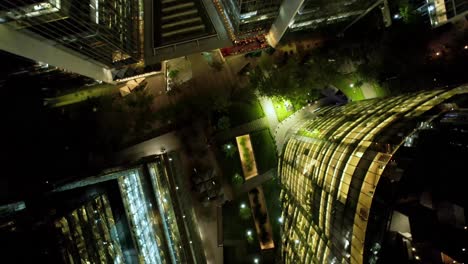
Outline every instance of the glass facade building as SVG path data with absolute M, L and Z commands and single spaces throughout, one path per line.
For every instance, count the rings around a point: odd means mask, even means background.
M 51 41 L 53 45 L 60 45 L 98 62 L 110 67 L 119 66 L 138 61 L 140 57 L 139 34 L 139 0 L 133 0 L 33 0 L 6 0 L 0 2 L 0 24 L 6 24 L 22 32 L 31 32 Z
M 427 0 L 427 12 L 432 26 L 435 27 L 442 25 L 453 20 L 457 18 L 462 18 L 468 14 L 468 2 L 465 0 Z
M 224 8 L 223 12 L 226 12 L 229 22 L 229 26 L 232 27 L 234 33 L 237 39 L 242 39 L 258 35 L 267 33 L 278 14 L 282 1 L 280 0 L 267 0 L 263 1 L 251 0 L 220 0 Z
M 456 108 L 456 104 L 448 103 L 449 100 L 468 93 L 468 87 L 460 87 L 449 91 L 441 90 L 428 91 L 387 98 L 355 102 L 342 106 L 329 106 L 320 108 L 313 117 L 292 128 L 290 132 L 290 137 L 284 147 L 278 168 L 278 173 L 283 188 L 281 194 L 283 227 L 282 232 L 282 258 L 285 263 L 376 263 L 381 252 L 384 235 L 388 228 L 391 212 L 385 201 L 390 201 L 387 188 L 379 188 L 379 186 L 400 182 L 402 178 L 402 162 L 396 159 L 397 153 L 403 153 L 413 145 L 419 131 L 430 125 L 431 121 Z M 418 260 L 420 256 L 412 255 L 408 259 Z M 411 238 L 411 232 L 401 232 Z
M 184 198 L 183 190 L 176 182 L 177 176 L 173 175 L 175 163 L 173 159 L 164 155 L 155 157 L 141 165 L 116 172 L 86 179 L 64 185 L 56 189 L 55 193 L 75 197 L 77 192 L 91 192 L 97 189 L 104 189 L 100 195 L 56 221 L 55 225 L 60 231 L 62 253 L 66 263 L 121 263 L 156 263 L 206 263 L 204 252 L 201 248 L 201 239 L 193 213 L 180 203 Z
M 345 0 L 332 1 L 310 0 L 305 0 L 289 26 L 289 30 L 293 31 L 307 29 L 312 29 L 324 25 L 341 22 L 357 16 L 364 12 L 367 8 L 376 1 L 362 0 L 353 1 Z
M 63 258 L 63 263 L 124 263 L 124 259 L 113 216 L 107 196 L 104 194 L 96 197 L 85 204 L 55 221 L 55 226 L 60 236 L 60 247 Z

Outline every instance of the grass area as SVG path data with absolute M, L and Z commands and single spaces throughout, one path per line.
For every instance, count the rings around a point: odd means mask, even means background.
M 246 194 L 241 197 L 235 201 L 231 201 L 227 202 L 223 205 L 222 211 L 223 215 L 223 232 L 224 240 L 239 240 L 243 241 L 247 251 L 245 255 L 237 255 L 235 260 L 231 259 L 232 263 L 243 263 L 244 258 L 251 254 L 259 253 L 260 251 L 259 243 L 255 229 L 254 221 L 251 214 L 248 218 L 241 217 L 241 205 L 243 205 L 247 208 L 243 208 L 250 210 L 249 206 L 248 194 Z M 252 235 L 248 236 L 247 233 L 250 229 Z
M 267 171 L 272 168 L 276 168 L 277 162 L 276 149 L 274 141 L 269 129 L 265 129 L 263 130 L 257 131 L 250 134 L 251 141 L 254 152 L 257 168 L 259 174 L 265 173 Z
M 227 156 L 225 152 L 221 151 L 217 151 L 217 158 L 223 174 L 225 177 L 225 179 L 227 179 L 231 182 L 236 175 L 240 175 L 242 177 L 243 174 L 239 155 L 237 151 L 230 157 Z M 236 146 L 237 144 L 235 139 L 232 140 L 219 145 L 219 149 L 221 150 L 223 145 L 228 144 L 232 144 L 232 146 Z
M 338 78 L 333 84 L 340 90 L 350 99 L 353 101 L 357 101 L 366 99 L 361 87 L 351 87 L 351 83 L 352 84 L 356 83 L 356 80 L 361 79 L 353 74 L 349 76 L 343 76 L 342 78 Z M 373 89 L 376 97 L 383 97 L 389 95 L 389 91 L 385 88 L 381 86 L 374 82 L 369 82 Z
M 341 78 L 337 78 L 333 83 L 333 85 L 345 94 L 351 101 L 355 101 L 364 100 L 365 98 L 361 88 L 355 87 L 351 87 L 350 85 L 357 81 L 352 77 L 348 77 L 344 76 Z
M 294 109 L 290 110 L 285 106 L 285 100 L 275 97 L 273 97 L 272 100 L 273 105 L 279 122 L 283 121 L 285 119 L 294 113 Z
M 262 186 L 264 193 L 265 198 L 268 212 L 273 231 L 273 238 L 276 246 L 280 246 L 281 234 L 280 232 L 281 228 L 281 223 L 278 221 L 281 215 L 281 208 L 279 200 L 280 192 L 280 186 L 277 178 L 274 178 L 265 182 Z
M 49 102 L 51 107 L 59 107 L 76 103 L 84 101 L 90 98 L 93 98 L 118 92 L 118 89 L 123 85 L 115 85 L 102 83 L 97 85 L 87 87 L 83 87 L 79 90 L 74 92 L 65 94 L 54 98 L 51 98 Z
M 229 116 L 231 123 L 231 127 L 235 127 L 252 121 L 260 118 L 264 117 L 264 113 L 260 103 L 255 97 L 249 102 L 239 102 L 232 104 L 229 108 Z
M 306 100 L 307 98 L 302 100 L 296 100 L 284 99 L 276 97 L 272 97 L 272 102 L 279 122 L 280 122 L 284 120 L 288 117 L 293 114 L 304 106 L 306 105 Z M 310 97 L 309 97 L 310 100 L 312 98 Z

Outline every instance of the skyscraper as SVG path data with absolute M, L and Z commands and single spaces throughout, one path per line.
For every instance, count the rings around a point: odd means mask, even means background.
M 225 27 L 217 10 L 213 1 L 203 0 L 199 1 L 195 0 L 183 0 L 171 1 L 153 0 L 151 1 L 145 1 L 143 9 L 145 13 L 144 30 L 144 55 L 145 63 L 150 64 L 169 59 L 176 58 L 199 52 L 207 51 L 232 45 Z
M 281 7 L 280 12 L 281 15 L 275 20 L 267 37 L 270 44 L 275 47 L 287 30 L 293 31 L 316 28 L 320 26 L 341 22 L 356 17 L 366 11 L 366 9 L 377 1 L 365 0 L 360 0 L 352 1 L 344 0 L 334 1 L 312 0 L 293 0 L 291 1 L 285 1 Z
M 32 1 L 1 1 L 0 6 L 0 23 L 2 34 L 5 39 L 0 47 L 8 51 L 70 70 L 85 73 L 80 67 L 86 67 L 85 63 L 88 61 L 98 69 L 103 69 L 117 67 L 138 61 L 141 57 L 141 53 L 139 45 L 139 29 L 140 25 L 139 8 L 139 1 L 135 0 L 125 1 L 108 1 L 88 0 L 84 1 L 68 0 L 34 0 Z M 23 40 L 30 43 L 17 43 Z M 61 53 L 66 54 L 70 57 L 63 57 Z M 10 43 L 7 39 L 11 39 L 15 42 Z
M 205 257 L 193 210 L 182 198 L 184 189 L 174 172 L 173 160 L 166 155 L 152 157 L 143 162 L 130 167 L 101 175 L 87 178 L 59 186 L 41 200 L 12 204 L 4 208 L 11 212 L 20 212 L 25 216 L 9 214 L 7 219 L 1 222 L 0 232 L 5 226 L 5 232 L 13 241 L 15 251 L 37 251 L 34 245 L 29 248 L 18 246 L 23 239 L 17 231 L 25 228 L 25 236 L 33 236 L 33 228 L 37 229 L 37 240 L 44 233 L 50 234 L 41 246 L 38 255 L 51 254 L 40 260 L 52 263 L 206 263 Z
M 427 12 L 430 19 L 431 24 L 433 27 L 437 27 L 452 21 L 461 20 L 468 15 L 468 2 L 463 0 L 427 0 L 426 3 Z
M 253 37 L 267 33 L 269 31 L 272 24 L 278 15 L 280 6 L 282 1 L 280 0 L 268 0 L 264 1 L 246 0 L 221 0 L 222 5 L 224 10 L 222 10 L 226 15 L 228 19 L 228 27 L 232 28 L 235 35 L 236 40 L 247 39 L 245 38 Z M 288 4 L 286 0 L 284 4 Z
M 283 211 L 282 257 L 285 263 L 376 263 L 379 259 L 386 263 L 406 263 L 410 261 L 440 261 L 444 258 L 459 262 L 465 258 L 463 234 L 448 236 L 465 229 L 466 196 L 446 195 L 448 186 L 454 190 L 461 191 L 456 187 L 460 180 L 451 168 L 467 157 L 468 152 L 466 112 L 468 105 L 468 87 L 460 87 L 449 91 L 437 90 L 351 103 L 344 106 L 334 106 L 322 107 L 314 116 L 291 130 L 291 136 L 285 145 L 279 165 L 278 172 L 283 188 L 281 196 Z M 438 155 L 442 157 L 455 152 L 447 149 L 435 148 L 441 140 L 449 145 L 457 146 L 457 155 L 450 155 L 450 162 L 419 167 L 424 161 L 416 162 L 422 148 L 429 149 L 427 157 Z M 444 131 L 450 135 L 443 138 L 427 137 L 427 131 Z M 430 173 L 435 167 L 443 174 Z M 429 236 L 427 232 L 429 227 L 433 228 Z M 446 126 L 448 122 L 456 125 Z

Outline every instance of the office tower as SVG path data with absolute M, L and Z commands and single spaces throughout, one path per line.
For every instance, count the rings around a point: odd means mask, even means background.
M 293 0 L 291 1 L 286 1 L 281 7 L 280 12 L 282 15 L 277 17 L 273 24 L 267 38 L 271 46 L 276 46 L 287 30 L 294 31 L 308 29 L 314 29 L 322 26 L 345 21 L 356 17 L 365 12 L 365 11 L 377 1 L 363 0 L 350 1 L 348 0 L 330 1 L 316 0 Z
M 468 14 L 468 2 L 464 0 L 428 0 L 425 6 L 427 10 L 427 13 L 430 19 L 431 24 L 434 28 L 450 22 L 458 20 L 463 20 Z
M 468 86 L 448 90 L 427 91 L 393 97 L 355 102 L 342 106 L 321 107 L 310 119 L 300 121 L 291 130 L 290 137 L 285 146 L 279 163 L 278 172 L 283 189 L 281 196 L 284 223 L 282 229 L 282 256 L 284 263 L 377 263 L 410 263 L 420 261 L 424 263 L 439 263 L 443 260 L 459 261 L 466 260 L 466 227 L 465 210 L 467 205 L 459 170 L 468 155 L 467 142 L 468 124 L 466 120 L 468 105 Z
M 269 31 L 272 24 L 278 15 L 279 10 L 282 0 L 268 0 L 264 1 L 246 0 L 221 0 L 222 10 L 223 15 L 227 18 L 227 25 L 233 32 L 235 40 L 240 40 L 254 37 L 261 36 Z M 284 4 L 288 4 L 286 0 Z
M 41 230 L 35 237 L 39 240 L 42 233 L 50 233 L 42 251 L 48 251 L 49 256 L 42 258 L 50 263 L 206 263 L 204 252 L 192 207 L 187 201 L 179 174 L 175 176 L 173 160 L 166 155 L 151 157 L 144 162 L 97 176 L 87 178 L 62 185 L 56 188 L 43 199 L 35 201 L 26 201 L 24 206 L 18 203 L 5 207 L 11 211 L 23 210 L 23 221 L 18 214 L 0 223 L 14 221 L 18 229 L 25 228 L 27 235 L 35 236 L 30 228 Z M 14 234 L 11 227 L 7 234 L 20 244 L 22 239 Z M 22 251 L 35 251 L 36 247 L 27 249 L 23 247 Z
M 139 43 L 139 4 L 138 0 L 122 1 L 110 1 L 88 0 L 83 1 L 71 0 L 39 0 L 25 1 L 1 1 L 0 6 L 0 25 L 5 42 L 0 47 L 10 52 L 80 73 L 88 73 L 81 68 L 92 64 L 95 71 L 117 67 L 136 62 L 141 58 Z M 12 43 L 7 39 L 13 39 Z M 28 43 L 20 43 L 24 40 Z
M 144 37 L 145 41 L 145 62 L 149 64 L 169 59 L 180 57 L 199 52 L 207 51 L 231 45 L 230 39 L 213 1 L 204 0 L 200 1 L 192 0 L 155 0 L 151 1 L 145 1 L 144 5 L 145 15 Z
M 106 193 L 94 197 L 72 211 L 67 213 L 55 221 L 54 224 L 59 234 L 59 243 L 64 263 L 74 263 L 78 261 L 86 263 L 124 263 L 122 249 L 116 229 L 115 222 Z

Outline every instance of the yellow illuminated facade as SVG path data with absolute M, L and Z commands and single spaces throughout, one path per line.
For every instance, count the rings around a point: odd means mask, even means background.
M 124 263 L 124 259 L 116 230 L 114 218 L 106 195 L 97 196 L 97 197 L 66 215 L 55 221 L 55 225 L 61 236 L 63 263 Z
M 392 162 L 392 157 L 401 146 L 410 140 L 418 125 L 435 117 L 430 109 L 438 113 L 451 106 L 443 102 L 458 94 L 468 93 L 468 87 L 460 87 L 449 91 L 443 90 L 428 91 L 388 98 L 369 100 L 350 103 L 344 106 L 333 106 L 323 107 L 311 118 L 304 121 L 302 125 L 295 129 L 284 148 L 278 169 L 282 187 L 281 197 L 283 226 L 282 227 L 282 257 L 285 263 L 367 263 L 365 256 L 366 231 L 376 188 L 381 177 L 390 177 L 387 168 Z

